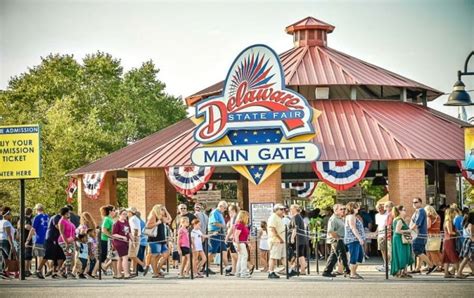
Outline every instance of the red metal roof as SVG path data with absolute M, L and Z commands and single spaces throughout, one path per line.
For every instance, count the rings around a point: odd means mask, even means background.
M 286 86 L 301 86 L 306 85 L 317 86 L 340 85 L 368 85 L 401 87 L 427 91 L 427 96 L 429 100 L 434 99 L 444 93 L 435 89 L 356 58 L 349 55 L 323 45 L 307 45 L 303 46 L 297 46 L 281 54 L 280 58 L 285 75 L 285 82 Z M 335 27 L 316 19 L 309 17 L 287 27 L 287 32 L 292 33 L 299 30 L 316 29 L 322 29 L 330 33 Z M 186 98 L 186 101 L 189 106 L 204 98 L 221 93 L 223 88 L 223 80 L 202 90 Z
M 459 160 L 464 158 L 464 133 L 461 126 L 468 124 L 438 112 L 422 106 L 398 101 L 348 100 L 320 100 L 310 102 L 312 106 L 322 112 L 316 123 L 317 136 L 313 141 L 321 150 L 320 160 L 391 160 L 410 159 L 433 160 Z M 194 125 L 190 119 L 186 119 L 178 123 L 96 161 L 69 174 L 74 175 L 98 171 L 139 168 L 151 168 L 173 166 L 191 165 L 190 155 L 193 149 L 201 145 L 193 139 Z
M 296 31 L 301 30 L 321 29 L 326 31 L 330 34 L 335 28 L 334 26 L 317 19 L 312 17 L 307 17 L 297 22 L 286 27 L 285 31 L 290 34 Z
M 85 166 L 70 172 L 69 175 L 75 175 L 100 171 L 121 170 L 126 168 L 130 164 L 146 155 L 162 145 L 168 143 L 170 140 L 184 132 L 185 132 L 194 127 L 194 123 L 189 119 L 185 119 L 177 123 L 161 130 L 151 135 L 132 144 L 110 154 Z

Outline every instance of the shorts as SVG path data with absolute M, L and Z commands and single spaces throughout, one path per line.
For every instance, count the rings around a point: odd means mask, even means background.
M 427 253 L 426 252 L 426 241 L 425 241 L 422 239 L 421 241 L 416 239 L 413 242 L 413 246 L 412 244 L 414 255 L 417 256 Z
M 56 261 L 61 260 L 65 260 L 66 258 L 62 249 L 56 241 L 46 240 L 44 246 L 45 252 L 44 257 L 45 258 L 43 259 Z
M 209 253 L 214 254 L 219 253 L 222 251 L 226 251 L 227 249 L 227 247 L 225 243 L 224 244 L 224 239 L 223 235 L 214 235 L 210 237 L 209 246 Z
M 83 258 L 77 258 L 80 260 L 81 264 L 81 268 L 84 273 L 85 268 L 86 270 L 88 260 Z
M 355 265 L 359 263 L 362 263 L 363 259 L 364 252 L 362 247 L 358 241 L 355 241 L 347 244 L 348 248 L 348 252 L 350 253 L 350 263 L 351 265 Z
M 151 254 L 153 255 L 157 255 L 166 253 L 168 250 L 167 245 L 163 243 L 149 243 L 150 251 Z
M 190 254 L 190 248 L 186 247 L 180 247 L 182 252 L 182 256 L 186 256 L 186 255 Z
M 236 254 L 237 252 L 236 247 L 235 247 L 233 242 L 229 242 L 228 241 L 227 246 L 230 251 L 230 253 Z
M 106 240 L 101 240 L 100 243 L 100 249 L 101 247 L 100 254 L 100 260 L 101 262 L 105 262 L 107 258 L 108 250 L 108 241 Z
M 306 257 L 306 245 L 302 244 L 298 245 L 298 257 Z
M 10 251 L 11 253 L 10 242 L 9 244 L 8 240 L 0 240 L 0 248 L 1 252 L 0 252 L 5 260 L 10 258 Z
M 377 246 L 379 251 L 383 251 L 384 253 L 386 250 L 385 244 L 386 245 L 385 237 L 378 237 L 377 240 Z
M 269 257 L 272 259 L 279 260 L 283 258 L 286 258 L 285 249 L 285 244 L 283 243 L 271 243 L 270 248 L 270 252 Z
M 27 244 L 28 247 L 25 247 L 25 260 L 27 261 L 31 261 L 33 257 L 33 251 L 32 244 Z
M 130 258 L 137 257 L 140 246 L 139 241 L 138 243 L 138 238 L 133 240 L 136 242 L 134 243 L 135 245 L 136 246 L 132 245 L 132 242 L 132 241 L 129 242 L 128 253 L 128 255 Z
M 180 260 L 180 256 L 178 251 L 173 251 L 172 256 L 172 260 L 174 261 L 178 261 Z
M 44 246 L 43 244 L 34 244 L 33 251 L 33 255 L 36 257 L 44 257 L 45 253 Z

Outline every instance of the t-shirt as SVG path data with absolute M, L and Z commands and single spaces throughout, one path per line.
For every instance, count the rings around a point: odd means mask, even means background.
M 291 220 L 291 228 L 297 228 L 297 233 L 295 241 L 297 241 L 298 245 L 305 245 L 306 243 L 307 237 L 305 236 L 306 234 L 304 223 L 304 221 L 301 215 L 300 214 L 296 214 Z
M 185 228 L 181 227 L 178 231 L 178 245 L 181 247 L 185 247 L 189 248 L 190 247 L 189 236 L 188 230 Z
M 57 228 L 57 226 L 59 222 L 62 218 L 61 215 L 57 214 L 50 218 L 48 225 L 48 228 L 46 234 L 46 240 L 53 241 L 57 241 L 60 235 L 59 231 Z
M 112 233 L 112 228 L 114 223 L 112 218 L 109 216 L 105 216 L 103 220 L 102 226 L 103 230 L 105 228 L 111 235 Z M 109 239 L 109 236 L 102 232 L 101 235 L 101 240 L 106 241 Z
M 375 222 L 377 226 L 377 230 L 379 233 L 378 237 L 384 237 L 384 230 L 386 223 L 388 214 L 386 213 L 382 214 L 378 213 L 375 216 Z
M 72 212 L 70 212 L 70 218 L 71 224 L 72 222 L 76 229 L 80 224 L 80 217 L 76 214 Z
M 415 239 L 415 240 L 422 241 L 426 242 L 427 234 L 427 218 L 426 211 L 422 208 L 418 208 L 413 215 L 412 220 L 413 223 L 417 225 L 418 229 L 418 233 L 416 238 Z M 420 237 L 417 236 L 419 235 Z
M 239 242 L 245 242 L 248 240 L 249 232 L 249 228 L 243 224 L 241 223 L 237 223 L 234 225 L 234 229 L 240 231 L 239 238 Z
M 282 219 L 283 224 L 288 227 L 290 226 L 291 222 L 291 218 L 287 216 L 284 216 Z
M 464 219 L 462 215 L 458 215 L 454 218 L 453 223 L 453 224 L 457 231 L 462 231 L 463 227 L 462 222 L 463 224 L 463 219 Z
M 87 243 L 84 243 L 77 241 L 77 245 L 79 248 L 79 258 L 82 259 L 87 259 L 88 257 L 88 247 Z
M 285 241 L 285 226 L 282 220 L 276 213 L 272 213 L 267 222 L 267 225 L 269 233 L 269 242 L 272 243 L 280 243 L 280 241 L 277 235 L 281 236 L 279 237 Z M 275 228 L 277 233 L 277 234 L 275 234 L 271 228 Z
M 392 239 L 392 226 L 394 218 L 392 212 L 388 212 L 386 221 L 385 225 L 387 226 L 387 233 L 388 241 L 391 241 Z
M 369 213 L 368 213 L 364 211 L 360 211 L 359 213 L 361 217 L 363 220 L 363 226 L 364 228 L 368 228 L 369 224 L 371 224 L 373 221 Z
M 49 218 L 47 214 L 42 213 L 37 215 L 36 215 L 33 220 L 32 226 L 35 230 L 35 244 L 44 244 L 46 234 L 48 227 L 48 222 Z
M 209 219 L 207 215 L 205 213 L 201 212 L 197 212 L 194 214 L 200 221 L 200 226 L 201 232 L 205 233 L 208 225 Z
M 115 239 L 113 240 L 113 244 L 116 248 L 128 246 L 128 242 L 130 231 L 130 227 L 128 221 L 121 222 L 120 220 L 117 220 L 113 225 L 112 231 L 112 235 L 116 234 L 127 237 L 127 240 L 120 239 Z
M 193 241 L 194 247 L 194 251 L 203 251 L 202 240 L 202 232 L 199 230 L 193 229 L 191 233 L 191 236 Z
M 345 231 L 344 228 L 344 221 L 343 219 L 338 217 L 334 214 L 329 218 L 328 224 L 327 243 L 332 243 L 336 241 L 334 237 L 333 238 L 329 232 L 336 232 L 339 238 L 343 240 Z
M 72 222 L 70 222 L 70 220 L 63 218 L 62 217 L 58 223 L 58 225 L 59 229 L 62 225 L 64 228 L 63 233 L 66 240 L 69 240 L 74 239 L 75 235 L 75 228 L 76 228 Z M 65 242 L 65 238 L 64 240 L 61 234 L 58 239 L 58 243 L 63 243 Z
M 220 228 L 214 225 L 214 223 L 219 223 L 223 226 L 225 226 L 225 220 L 222 214 L 219 209 L 215 208 L 210 214 L 209 219 L 208 230 L 209 232 L 213 232 L 220 231 Z
M 139 219 L 140 221 L 140 229 L 141 233 L 140 238 L 140 246 L 147 246 L 147 242 L 148 236 L 143 233 L 142 233 L 145 227 L 146 223 L 141 219 Z
M 140 236 L 141 234 L 141 232 L 140 219 L 135 215 L 129 219 L 129 224 L 131 232 L 131 235 L 134 236 L 135 234 L 135 230 L 138 230 L 138 234 L 136 235 Z
M 10 229 L 13 229 L 13 227 L 11 223 L 7 220 L 2 219 L 1 221 L 0 219 L 0 240 L 7 240 L 8 238 L 8 237 L 7 233 L 6 228 L 10 227 Z

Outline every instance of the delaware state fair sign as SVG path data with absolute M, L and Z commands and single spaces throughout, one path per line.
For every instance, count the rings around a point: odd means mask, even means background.
M 195 110 L 195 120 L 197 126 L 194 133 L 195 140 L 203 145 L 194 150 L 191 157 L 194 164 L 201 166 L 230 166 L 257 185 L 262 182 L 283 164 L 296 163 L 307 163 L 318 159 L 320 155 L 318 147 L 309 140 L 315 138 L 314 123 L 320 112 L 312 108 L 303 96 L 290 89 L 286 89 L 283 70 L 277 54 L 269 47 L 265 45 L 253 45 L 243 50 L 237 57 L 231 66 L 226 78 L 222 95 L 209 98 L 198 103 Z

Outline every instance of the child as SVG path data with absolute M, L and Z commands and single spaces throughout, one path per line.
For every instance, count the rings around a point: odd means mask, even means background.
M 268 270 L 268 253 L 269 255 L 268 236 L 267 225 L 266 221 L 262 221 L 260 225 L 260 230 L 257 237 L 259 240 L 260 257 L 260 261 L 263 266 L 262 272 L 267 272 Z
M 203 276 L 199 271 L 198 273 L 198 268 L 202 268 L 206 261 L 206 256 L 203 250 L 203 238 L 208 238 L 212 235 L 216 235 L 218 232 L 208 235 L 203 235 L 200 229 L 200 220 L 194 218 L 191 223 L 193 228 L 191 234 L 193 253 L 193 272 L 195 272 L 197 278 L 202 278 Z M 199 260 L 200 257 L 200 262 Z
M 181 257 L 180 278 L 185 278 L 187 274 L 188 270 L 190 253 L 190 242 L 188 230 L 189 225 L 189 221 L 188 217 L 181 217 L 180 222 L 180 226 L 178 232 L 178 240 L 177 247 L 179 254 Z
M 84 273 L 87 266 L 87 265 L 89 254 L 88 238 L 87 235 L 83 234 L 79 234 L 77 238 L 76 244 L 76 248 L 78 252 L 78 258 L 81 264 L 81 269 L 79 275 L 78 273 L 78 278 L 82 279 L 86 279 Z
M 96 230 L 94 229 L 88 229 L 87 232 L 88 243 L 89 257 L 89 269 L 87 273 L 88 277 L 93 278 L 95 279 L 98 268 L 97 256 L 98 250 L 97 252 L 97 247 Z
M 234 226 L 234 235 L 233 239 L 238 255 L 236 274 L 236 277 L 249 278 L 250 276 L 247 266 L 248 253 L 246 245 L 249 235 L 249 228 L 247 227 L 249 220 L 249 215 L 247 211 L 242 210 L 238 214 L 236 222 Z

